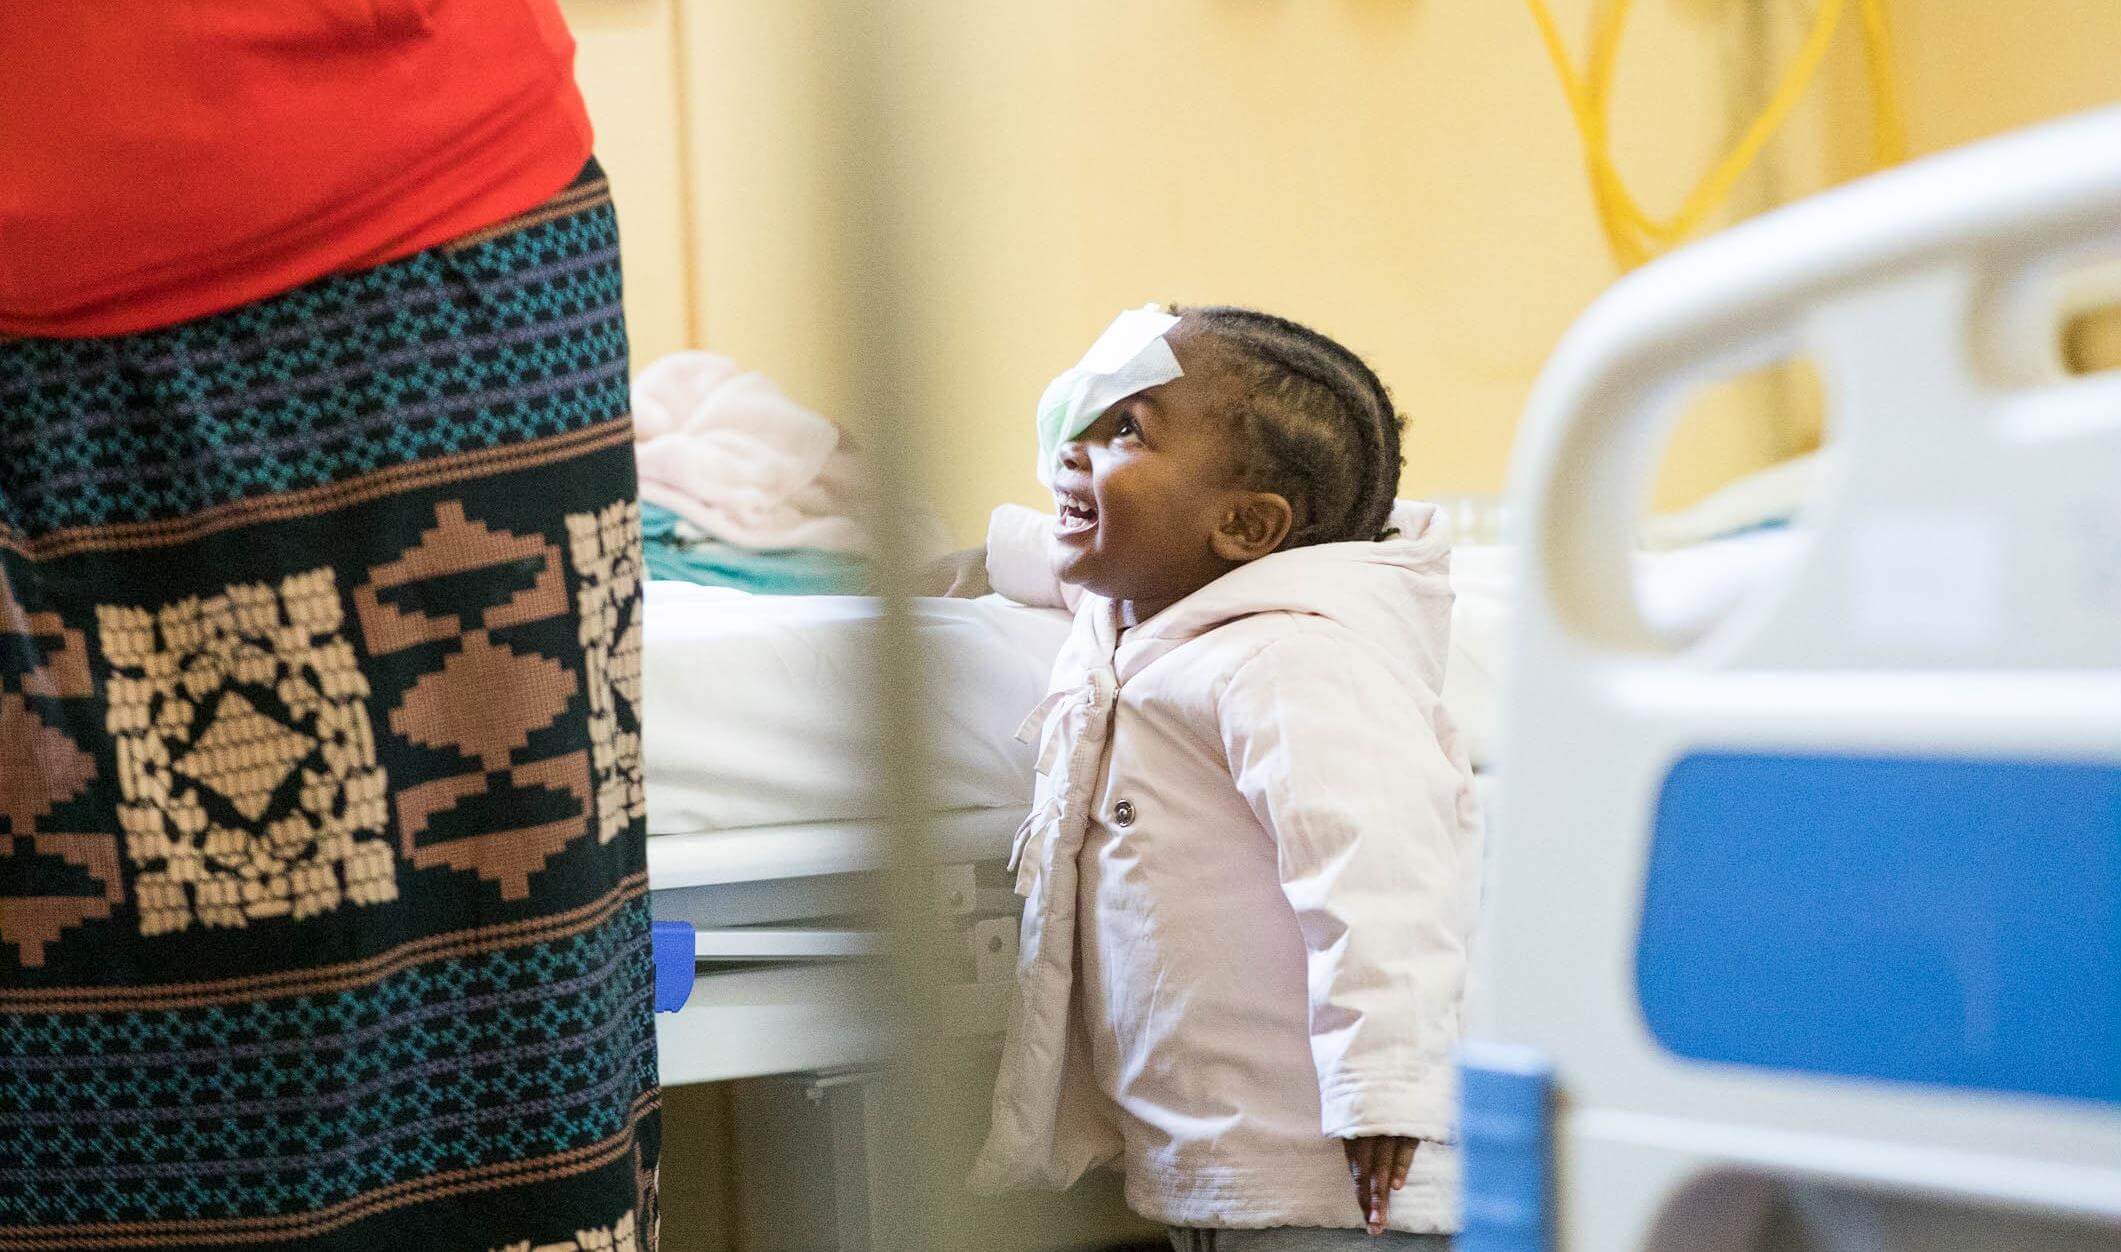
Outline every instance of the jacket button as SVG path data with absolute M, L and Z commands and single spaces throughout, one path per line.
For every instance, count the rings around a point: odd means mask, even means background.
M 1131 826 L 1135 817 L 1135 810 L 1133 804 L 1126 800 L 1121 800 L 1116 804 L 1113 813 L 1116 824 L 1123 828 Z

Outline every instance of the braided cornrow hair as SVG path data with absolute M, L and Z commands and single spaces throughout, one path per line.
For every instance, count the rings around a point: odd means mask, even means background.
M 1386 387 L 1358 356 L 1329 337 L 1293 321 L 1251 309 L 1217 306 L 1172 310 L 1182 317 L 1180 331 L 1204 334 L 1226 349 L 1241 375 L 1238 420 L 1248 446 L 1244 469 L 1249 485 L 1287 498 L 1296 515 L 1284 549 L 1334 542 L 1385 538 L 1403 463 L 1401 451 L 1402 418 L 1396 413 Z

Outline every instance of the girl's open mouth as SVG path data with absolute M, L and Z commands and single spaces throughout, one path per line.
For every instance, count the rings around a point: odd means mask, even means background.
M 1086 501 L 1062 497 L 1058 502 L 1058 517 L 1054 528 L 1057 535 L 1066 536 L 1087 532 L 1095 528 L 1097 521 L 1097 511 L 1094 505 Z

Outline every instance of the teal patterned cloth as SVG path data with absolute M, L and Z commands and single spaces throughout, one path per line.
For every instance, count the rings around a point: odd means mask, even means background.
M 763 595 L 815 595 L 860 594 L 870 582 L 870 563 L 856 555 L 812 549 L 753 550 L 710 541 L 690 541 L 677 536 L 678 515 L 650 502 L 641 505 L 646 570 L 649 578 L 735 588 Z

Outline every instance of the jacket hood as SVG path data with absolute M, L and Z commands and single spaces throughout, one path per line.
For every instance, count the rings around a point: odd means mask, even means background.
M 1395 507 L 1389 523 L 1400 532 L 1387 540 L 1323 544 L 1278 552 L 1233 570 L 1128 632 L 1119 643 L 1116 660 L 1121 681 L 1170 650 L 1234 620 L 1262 613 L 1296 613 L 1326 619 L 1419 666 L 1432 685 L 1440 687 L 1450 603 L 1450 526 L 1442 511 L 1432 504 L 1402 501 Z

